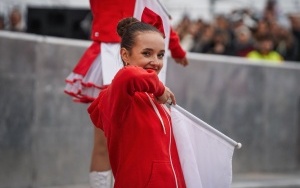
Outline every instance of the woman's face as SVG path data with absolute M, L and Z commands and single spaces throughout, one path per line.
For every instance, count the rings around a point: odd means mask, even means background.
M 130 53 L 129 51 L 128 51 L 124 48 L 121 49 L 121 55 L 123 60 L 125 64 L 141 67 L 145 69 L 152 69 L 158 74 L 163 66 L 163 58 L 165 54 L 165 48 L 164 40 L 163 36 L 160 33 L 156 32 L 150 31 L 148 32 L 141 32 L 136 35 L 135 39 L 135 43 Z

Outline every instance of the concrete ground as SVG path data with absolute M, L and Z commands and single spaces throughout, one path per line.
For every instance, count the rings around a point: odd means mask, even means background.
M 275 173 L 265 174 L 258 173 L 248 174 L 234 175 L 233 178 L 232 188 L 300 188 L 300 171 L 299 173 L 283 174 L 273 174 Z M 85 185 L 72 185 L 64 186 L 44 187 L 45 188 L 89 188 L 89 186 L 84 184 Z
M 300 188 L 300 172 L 296 173 L 286 174 L 279 174 L 273 173 L 265 174 L 259 173 L 235 175 L 233 178 L 232 188 Z

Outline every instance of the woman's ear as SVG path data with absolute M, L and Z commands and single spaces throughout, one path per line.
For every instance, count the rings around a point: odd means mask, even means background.
M 121 48 L 120 53 L 122 61 L 123 59 L 124 66 L 129 65 L 129 53 L 127 49 L 123 48 Z

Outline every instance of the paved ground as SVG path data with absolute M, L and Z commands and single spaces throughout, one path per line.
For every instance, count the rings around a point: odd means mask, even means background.
M 250 174 L 234 175 L 233 179 L 232 188 L 300 188 L 300 171 L 299 173 L 287 174 Z M 70 185 L 66 186 L 44 187 L 45 188 L 89 188 L 89 186 L 87 185 Z
M 233 177 L 233 181 L 232 188 L 300 188 L 300 171 L 299 173 L 287 174 L 250 174 L 236 175 Z

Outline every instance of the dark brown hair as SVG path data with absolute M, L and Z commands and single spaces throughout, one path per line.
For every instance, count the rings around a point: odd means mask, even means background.
M 120 21 L 119 22 L 117 26 L 117 32 L 118 34 L 121 38 L 121 48 L 123 47 L 129 51 L 130 53 L 135 42 L 135 38 L 138 32 L 147 32 L 151 31 L 161 33 L 157 28 L 149 24 L 145 23 L 142 22 L 133 17 L 127 17 L 129 18 L 125 18 Z

